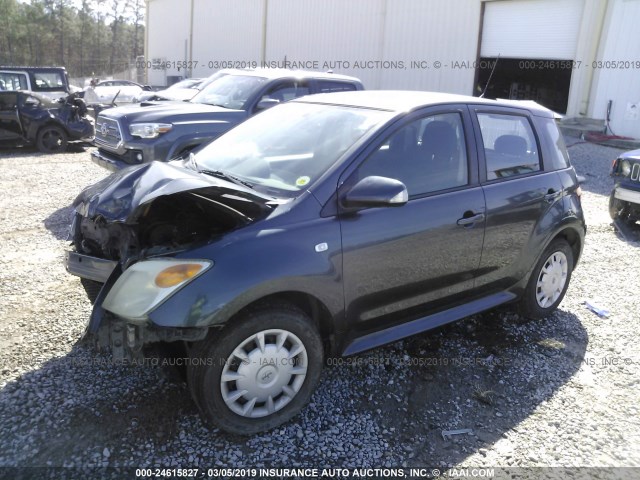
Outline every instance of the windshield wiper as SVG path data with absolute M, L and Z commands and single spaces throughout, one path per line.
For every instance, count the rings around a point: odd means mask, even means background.
M 199 173 L 201 173 L 212 176 L 245 186 L 252 189 L 255 187 L 250 183 L 232 175 L 218 170 L 208 170 L 204 169 L 202 170 L 198 170 Z

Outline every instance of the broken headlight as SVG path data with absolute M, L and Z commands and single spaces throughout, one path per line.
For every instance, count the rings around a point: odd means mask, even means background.
M 129 131 L 132 136 L 136 136 L 142 138 L 156 138 L 161 134 L 170 131 L 172 127 L 172 124 L 162 123 L 134 123 L 129 126 Z
M 159 305 L 179 289 L 202 274 L 212 266 L 214 262 L 202 260 L 154 259 L 140 261 L 127 269 L 118 279 L 106 297 L 102 305 L 104 309 L 131 321 L 145 321 L 149 312 Z

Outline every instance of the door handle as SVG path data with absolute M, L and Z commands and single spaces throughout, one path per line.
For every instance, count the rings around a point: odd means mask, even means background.
M 469 217 L 464 217 L 457 220 L 457 224 L 461 226 L 466 226 L 471 225 L 477 222 L 483 221 L 485 219 L 485 215 L 482 213 L 474 215 L 473 215 Z
M 556 191 L 555 189 L 551 188 L 550 188 L 544 196 L 545 201 L 549 203 L 553 203 L 557 198 L 560 195 L 561 191 Z

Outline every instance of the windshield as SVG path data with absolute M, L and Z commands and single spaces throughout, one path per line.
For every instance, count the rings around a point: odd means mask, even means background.
M 198 169 L 224 173 L 250 183 L 257 189 L 263 189 L 276 196 L 295 196 L 297 192 L 304 190 L 321 176 L 355 143 L 374 127 L 392 116 L 391 112 L 341 106 L 298 103 L 293 102 L 274 107 L 244 122 L 198 152 L 194 157 Z
M 196 103 L 200 103 L 220 106 L 231 109 L 244 109 L 249 98 L 266 82 L 266 78 L 253 76 L 231 75 L 222 75 L 209 83 L 197 94 L 189 101 Z

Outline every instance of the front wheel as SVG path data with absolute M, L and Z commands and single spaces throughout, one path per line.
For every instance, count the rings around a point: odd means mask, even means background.
M 296 308 L 284 305 L 265 308 L 244 315 L 213 338 L 205 340 L 193 353 L 187 375 L 192 394 L 206 421 L 232 433 L 248 435 L 273 428 L 287 421 L 297 414 L 309 400 L 319 380 L 323 361 L 322 343 L 319 333 L 307 315 Z
M 43 127 L 38 133 L 37 138 L 37 147 L 41 153 L 60 153 L 66 151 L 68 141 L 66 132 L 60 127 L 53 125 Z
M 538 319 L 546 317 L 554 311 L 563 299 L 569 284 L 573 268 L 573 252 L 569 244 L 563 239 L 556 239 L 544 251 L 534 269 L 519 305 L 519 311 L 523 316 L 534 319 Z

